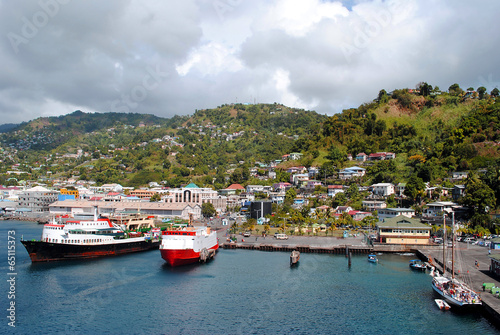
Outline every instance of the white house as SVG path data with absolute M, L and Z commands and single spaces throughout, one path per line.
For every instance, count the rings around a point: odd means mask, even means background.
M 343 185 L 328 185 L 327 189 L 328 191 L 328 195 L 329 197 L 333 197 L 337 194 L 339 193 L 343 193 L 344 192 Z
M 451 210 L 454 206 L 458 206 L 459 205 L 453 202 L 432 202 L 434 203 L 429 203 L 427 204 L 427 208 L 423 210 L 423 215 L 428 217 L 433 216 L 437 216 L 442 215 L 444 211 Z
M 374 195 L 386 197 L 390 195 L 395 193 L 395 189 L 393 184 L 389 183 L 377 183 L 379 184 L 374 184 L 371 186 L 372 190 L 372 192 Z
M 339 171 L 339 179 L 344 179 L 342 180 L 349 179 L 355 177 L 361 177 L 365 175 L 366 170 L 362 168 L 355 166 L 354 167 L 346 168 L 342 170 Z
M 383 201 L 369 200 L 365 200 L 361 202 L 364 209 L 371 211 L 379 211 L 379 210 L 387 208 L 387 204 Z

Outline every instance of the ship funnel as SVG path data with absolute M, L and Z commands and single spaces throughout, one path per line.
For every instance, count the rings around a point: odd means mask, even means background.
M 94 206 L 94 221 L 97 221 L 98 219 L 98 206 Z

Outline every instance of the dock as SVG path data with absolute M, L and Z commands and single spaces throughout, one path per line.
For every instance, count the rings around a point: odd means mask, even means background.
M 225 249 L 244 249 L 249 250 L 272 251 L 290 252 L 296 250 L 302 253 L 338 254 L 344 255 L 348 252 L 355 254 L 370 254 L 373 250 L 370 246 L 348 245 L 322 246 L 305 245 L 289 244 L 267 243 L 234 243 L 226 242 L 219 246 Z
M 455 269 L 455 276 L 460 279 L 464 276 L 468 277 L 467 284 L 470 284 L 473 290 L 479 293 L 483 303 L 481 309 L 482 314 L 495 326 L 500 328 L 500 298 L 487 291 L 483 291 L 483 283 L 493 283 L 496 287 L 500 287 L 500 279 L 489 271 L 491 262 L 488 256 L 488 249 L 484 247 L 473 245 L 468 245 L 460 242 L 458 247 L 461 252 L 462 264 L 462 273 L 457 269 Z M 416 254 L 420 259 L 433 265 L 442 273 L 442 250 L 417 250 Z M 451 262 L 447 262 L 447 272 L 450 272 Z M 477 260 L 478 266 L 474 265 Z M 492 252 L 499 252 L 497 249 Z

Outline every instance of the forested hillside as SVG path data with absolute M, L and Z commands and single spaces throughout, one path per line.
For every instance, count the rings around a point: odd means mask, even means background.
M 212 109 L 197 110 L 191 116 L 178 116 L 168 119 L 151 115 L 110 113 L 90 114 L 79 111 L 64 116 L 36 119 L 0 135 L 3 154 L 1 165 L 1 183 L 6 184 L 9 177 L 5 172 L 12 169 L 27 173 L 16 176 L 16 180 L 56 177 L 92 180 L 99 184 L 113 182 L 128 186 L 138 186 L 153 182 L 162 182 L 168 186 L 178 186 L 194 180 L 201 186 L 223 188 L 234 182 L 247 183 L 268 183 L 289 178 L 283 169 L 292 165 L 317 166 L 324 181 L 337 183 L 336 172 L 343 167 L 359 164 L 354 159 L 358 153 L 394 152 L 397 159 L 366 163 L 367 173 L 365 178 L 356 182 L 366 185 L 379 182 L 405 182 L 412 176 L 433 184 L 443 184 L 453 171 L 487 171 L 480 175 L 499 199 L 500 133 L 499 123 L 500 103 L 496 89 L 488 94 L 483 88 L 463 90 L 455 83 L 445 92 L 422 82 L 416 89 L 403 89 L 390 92 L 382 90 L 375 99 L 356 108 L 348 109 L 329 117 L 275 103 L 250 105 L 238 104 L 223 105 Z M 297 151 L 303 155 L 299 161 L 281 161 L 282 155 Z M 269 169 L 277 171 L 276 180 L 267 179 Z M 252 176 L 248 172 L 252 168 L 258 172 Z M 271 162 L 278 162 L 276 168 L 269 167 Z M 348 155 L 354 158 L 348 162 Z

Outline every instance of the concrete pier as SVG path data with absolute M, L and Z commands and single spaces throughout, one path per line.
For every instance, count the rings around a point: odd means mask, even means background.
M 368 246 L 337 245 L 333 246 L 316 246 L 304 245 L 290 244 L 258 243 L 228 243 L 230 242 L 219 245 L 225 249 L 245 249 L 250 250 L 273 251 L 279 251 L 290 252 L 294 250 L 297 250 L 302 253 L 315 253 L 338 254 L 346 254 L 346 250 L 348 250 L 353 254 L 368 254 L 374 251 L 372 248 Z

